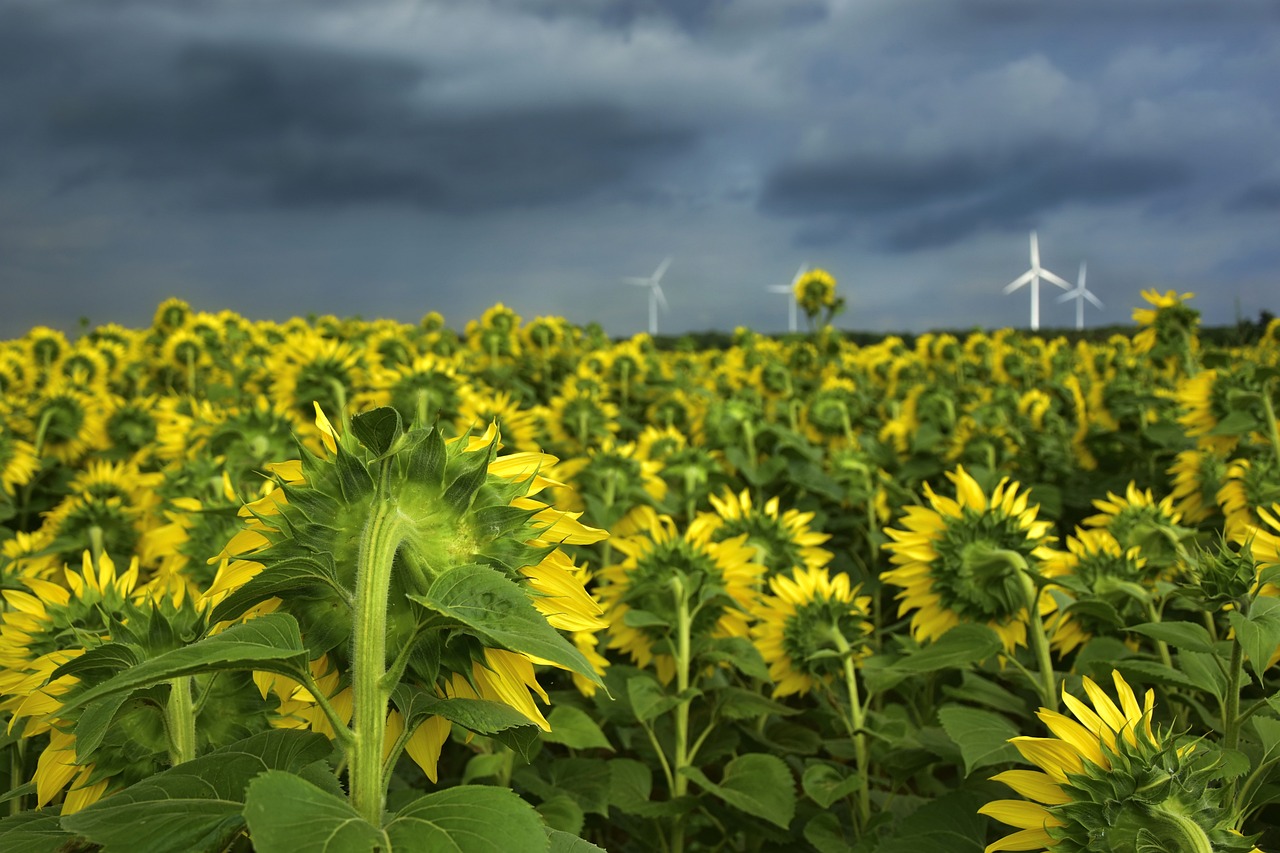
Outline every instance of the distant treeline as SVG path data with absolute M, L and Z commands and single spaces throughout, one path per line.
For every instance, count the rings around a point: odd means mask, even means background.
M 1263 309 L 1256 320 L 1242 319 L 1234 325 L 1200 328 L 1198 336 L 1203 345 L 1219 347 L 1247 346 L 1257 343 L 1274 317 L 1272 312 Z M 1047 340 L 1063 338 L 1072 343 L 1079 341 L 1104 342 L 1114 335 L 1132 337 L 1138 329 L 1135 325 L 1127 324 L 1091 327 L 1081 330 L 1070 328 L 1052 328 L 1035 331 L 1020 329 L 1018 334 L 1039 337 Z M 733 345 L 734 333 L 712 330 L 675 336 L 660 335 L 655 338 L 655 345 L 662 350 L 689 350 L 726 349 Z M 889 337 L 899 337 L 907 347 L 912 347 L 922 333 L 896 332 L 873 332 L 840 330 L 845 339 L 860 346 L 874 345 Z M 962 341 L 972 334 L 989 333 L 990 329 L 969 328 L 934 330 L 930 334 L 950 334 Z M 803 333 L 774 335 L 781 338 L 804 337 Z

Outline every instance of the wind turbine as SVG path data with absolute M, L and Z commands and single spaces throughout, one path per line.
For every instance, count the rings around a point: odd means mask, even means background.
M 794 333 L 798 330 L 797 319 L 797 301 L 795 297 L 795 285 L 808 269 L 807 263 L 800 265 L 790 284 L 786 285 L 772 285 L 767 288 L 768 292 L 786 294 L 790 295 L 788 319 L 788 331 Z
M 1032 331 L 1039 330 L 1039 285 L 1042 278 L 1066 290 L 1071 290 L 1071 285 L 1060 277 L 1048 270 L 1041 268 L 1040 263 L 1037 234 L 1033 229 L 1030 234 L 1031 269 L 1006 286 L 1002 292 L 1007 295 L 1018 289 L 1027 283 L 1031 283 L 1031 308 L 1030 327 Z
M 660 304 L 664 312 L 670 310 L 660 285 L 661 279 L 672 261 L 672 257 L 666 257 L 651 276 L 645 277 L 628 277 L 623 280 L 628 284 L 649 287 L 649 332 L 651 336 L 656 335 L 658 331 L 658 308 Z
M 1084 326 L 1084 300 L 1088 300 L 1097 308 L 1102 309 L 1103 305 L 1097 297 L 1085 287 L 1086 269 L 1086 263 L 1081 261 L 1078 277 L 1078 283 L 1076 288 L 1058 297 L 1056 301 L 1060 303 L 1072 299 L 1076 299 L 1076 330 L 1082 330 Z

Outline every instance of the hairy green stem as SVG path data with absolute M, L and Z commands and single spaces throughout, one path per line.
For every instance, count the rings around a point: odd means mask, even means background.
M 849 701 L 847 721 L 854 746 L 856 770 L 860 784 L 858 789 L 857 812 L 857 827 L 860 831 L 866 828 L 870 819 L 869 761 L 864 722 L 865 708 L 862 703 L 853 658 L 853 652 L 847 640 L 835 625 L 830 625 L 828 635 L 841 655 Z
M 384 683 L 386 668 L 386 618 L 393 559 L 401 539 L 399 508 L 394 501 L 385 496 L 374 503 L 375 509 L 366 522 L 359 547 L 352 648 L 353 736 L 350 757 L 349 785 L 352 805 L 372 825 L 381 826 L 386 790 L 383 783 L 382 758 L 389 698 L 393 687 Z
M 680 771 L 691 763 L 688 747 L 690 700 L 684 696 L 690 685 L 691 667 L 691 631 L 692 615 L 690 611 L 688 593 L 681 578 L 675 577 L 670 581 L 676 600 L 676 643 L 675 654 L 677 693 L 682 698 L 675 710 L 675 739 L 672 772 L 674 782 L 672 790 L 673 799 L 685 796 L 688 790 L 688 777 Z M 673 832 L 671 848 L 674 853 L 682 853 L 684 846 L 684 817 L 677 817 Z
M 1058 711 L 1059 703 L 1056 688 L 1056 678 L 1053 668 L 1046 631 L 1039 609 L 1038 592 L 1028 570 L 1022 570 L 1018 573 L 1026 602 L 1028 625 L 1029 642 L 1037 661 L 1040 679 L 1037 685 L 1044 707 L 1054 711 Z
M 1269 381 L 1263 384 L 1262 397 L 1269 435 L 1276 461 L 1280 464 L 1280 427 L 1277 423 L 1277 416 L 1271 400 L 1271 388 L 1273 382 Z
M 190 676 L 183 676 L 169 680 L 170 693 L 166 706 L 165 719 L 171 765 L 178 765 L 195 759 L 195 717 Z

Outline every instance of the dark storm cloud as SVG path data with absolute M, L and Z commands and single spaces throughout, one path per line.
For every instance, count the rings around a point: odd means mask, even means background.
M 883 247 L 897 252 L 948 245 L 980 231 L 1022 229 L 1043 213 L 1071 204 L 1097 204 L 1145 197 L 1183 185 L 1190 177 L 1189 169 L 1174 159 L 1102 154 L 1054 142 L 1030 142 L 1005 154 L 951 152 L 932 158 L 883 155 L 860 156 L 839 161 L 799 162 L 781 165 L 766 177 L 759 203 L 764 212 L 782 217 L 818 218 L 801 229 L 802 242 L 813 245 L 847 237 L 852 226 L 870 230 Z
M 450 110 L 429 103 L 434 78 L 430 67 L 402 59 L 280 41 L 193 41 L 140 45 L 103 35 L 96 48 L 116 55 L 90 64 L 76 58 L 77 33 L 57 30 L 29 17 L 0 40 L 0 54 L 10 43 L 21 47 L 20 67 L 57 66 L 60 78 L 53 90 L 39 93 L 48 105 L 35 119 L 47 144 L 69 153 L 62 185 L 117 179 L 177 183 L 197 189 L 202 200 L 217 205 L 332 206 L 354 204 L 402 204 L 429 211 L 468 212 L 574 201 L 617 186 L 644 166 L 694 145 L 697 135 L 689 128 L 647 120 L 617 105 L 588 100 Z M 44 85 L 36 74 L 24 84 L 32 88 Z
M 1269 181 L 1256 184 L 1239 194 L 1228 203 L 1227 209 L 1234 212 L 1260 212 L 1280 210 L 1280 181 Z

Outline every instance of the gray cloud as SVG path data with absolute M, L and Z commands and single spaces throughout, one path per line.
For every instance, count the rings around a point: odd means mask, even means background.
M 948 245 L 983 230 L 1021 230 L 1047 213 L 1069 204 L 1097 204 L 1144 198 L 1179 187 L 1190 179 L 1190 168 L 1175 160 L 1098 153 L 1076 146 L 1041 140 L 1030 140 L 1007 152 L 951 152 L 933 158 L 884 154 L 814 162 L 795 162 L 781 165 L 768 176 L 759 201 L 762 211 L 780 217 L 821 219 L 823 223 L 803 229 L 801 241 L 810 245 L 846 237 L 854 226 L 872 231 L 881 246 L 897 252 Z
M 1257 212 L 1276 211 L 1280 210 L 1280 181 L 1264 181 L 1251 186 L 1231 199 L 1226 206 L 1229 211 L 1236 212 Z
M 48 104 L 39 120 L 46 142 L 68 155 L 61 182 L 65 188 L 97 180 L 177 181 L 198 190 L 204 203 L 301 207 L 388 203 L 435 211 L 467 212 L 568 202 L 616 189 L 644 168 L 697 144 L 696 130 L 674 122 L 659 122 L 624 107 L 588 97 L 570 101 L 458 109 L 429 102 L 434 77 L 429 64 L 317 45 L 261 40 L 210 40 L 138 45 L 112 41 L 109 34 L 97 47 L 117 55 L 96 63 L 73 62 L 53 89 L 34 99 Z M 12 27 L 4 41 L 21 47 L 9 61 L 27 66 L 52 50 L 65 54 L 75 44 L 75 33 L 38 26 L 29 21 L 25 34 Z

